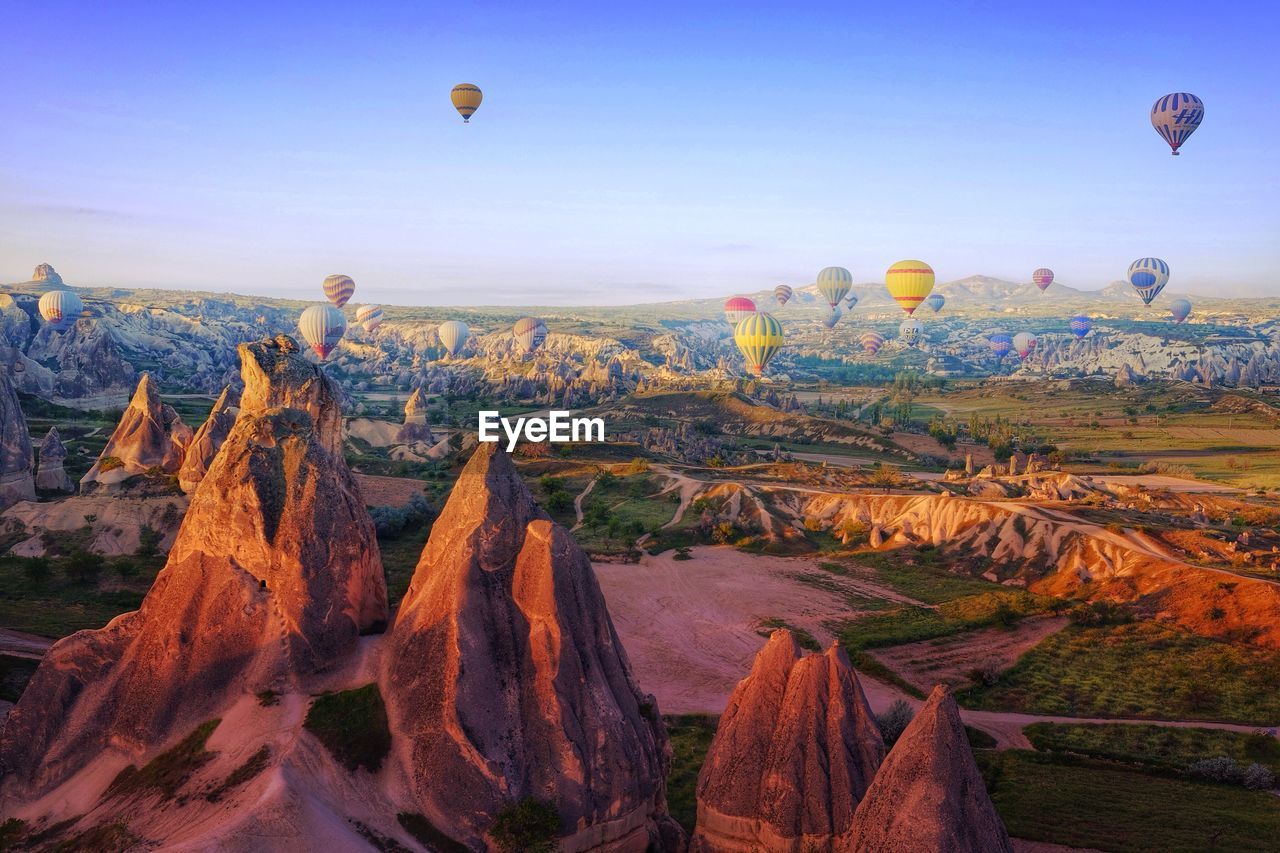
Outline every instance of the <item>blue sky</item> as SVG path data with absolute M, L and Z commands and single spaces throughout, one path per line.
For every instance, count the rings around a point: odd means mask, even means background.
M 499 4 L 487 3 L 281 4 L 23 3 L 0 0 L 5 37 L 0 118 L 0 280 L 24 280 L 37 262 L 50 261 L 71 283 L 155 286 L 317 297 L 323 276 L 342 271 L 357 279 L 357 300 L 405 304 L 629 303 L 714 295 L 810 281 L 823 265 L 847 265 L 858 281 L 878 280 L 891 262 L 910 256 L 930 261 L 943 281 L 979 272 L 1020 281 L 1045 264 L 1067 285 L 1096 289 L 1120 277 L 1136 256 L 1163 256 L 1174 270 L 1169 291 L 1280 294 L 1280 167 L 1274 145 L 1280 134 L 1274 37 L 1280 13 L 1259 3 L 894 4 L 812 3 L 793 10 L 782 4 Z M 1206 121 L 1175 159 L 1147 121 L 1151 102 L 1168 91 L 1193 91 L 1206 101 Z M 486 99 L 471 125 L 463 125 L 447 99 L 454 82 L 480 84 Z

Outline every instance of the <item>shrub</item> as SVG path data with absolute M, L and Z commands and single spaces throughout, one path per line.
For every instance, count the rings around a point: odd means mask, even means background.
M 64 566 L 64 570 L 68 578 L 75 583 L 89 585 L 97 582 L 104 560 L 102 555 L 85 550 L 77 549 L 67 557 Z
M 98 460 L 99 472 L 106 472 L 120 468 L 124 466 L 123 461 L 117 457 L 113 456 L 105 456 Z
M 430 518 L 432 513 L 430 505 L 425 496 L 421 494 L 414 494 L 404 506 L 385 506 L 373 507 L 368 511 L 373 521 L 377 535 L 384 538 L 393 538 L 403 533 L 412 526 L 425 524 Z
M 876 721 L 887 747 L 893 745 L 913 719 L 914 711 L 904 699 L 898 699 L 882 714 L 876 716 Z
M 35 584 L 42 584 L 48 580 L 51 574 L 51 570 L 49 560 L 43 557 L 28 557 L 23 559 L 22 564 L 23 571 L 28 580 Z
M 375 682 L 360 688 L 322 695 L 314 701 L 304 722 L 304 727 L 321 741 L 344 767 L 353 772 L 362 767 L 372 772 L 377 772 L 391 747 L 391 737 L 384 703 Z
M 553 805 L 531 798 L 527 798 L 509 807 L 498 814 L 489 832 L 499 849 L 505 853 L 550 853 L 556 848 L 556 840 L 560 827 L 560 817 Z
M 1252 763 L 1246 766 L 1226 756 L 1219 756 L 1214 758 L 1197 761 L 1188 768 L 1189 775 L 1210 781 L 1241 786 L 1254 790 L 1269 790 L 1275 787 L 1276 781 L 1275 775 L 1271 769 L 1259 763 Z
M 1270 790 L 1276 786 L 1276 775 L 1267 767 L 1258 763 L 1251 763 L 1244 771 L 1242 775 L 1242 785 L 1251 790 Z

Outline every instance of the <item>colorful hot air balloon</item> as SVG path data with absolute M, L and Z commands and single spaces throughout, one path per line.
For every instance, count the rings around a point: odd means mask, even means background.
M 1146 305 L 1150 304 L 1169 282 L 1170 269 L 1167 263 L 1161 259 L 1148 257 L 1135 260 L 1128 269 L 1128 279 Z
M 780 351 L 784 344 L 784 336 L 782 324 L 767 312 L 756 312 L 740 321 L 736 326 L 734 336 L 735 342 L 742 353 L 747 366 L 754 375 L 760 376 L 771 359 Z
M 859 341 L 865 352 L 869 355 L 874 356 L 884 344 L 884 336 L 873 330 L 862 334 Z
M 816 282 L 819 293 L 826 299 L 832 308 L 836 307 L 849 291 L 852 285 L 852 275 L 846 268 L 832 266 L 824 268 L 818 275 Z
M 38 308 L 39 312 L 46 322 L 56 331 L 66 331 L 73 326 L 83 310 L 83 303 L 77 294 L 69 289 L 55 289 L 43 294 L 38 301 Z
M 935 281 L 934 271 L 927 263 L 917 260 L 903 260 L 892 265 L 886 273 L 885 279 L 886 287 L 889 293 L 909 316 L 931 292 Z
M 851 310 L 859 303 L 859 298 L 856 293 L 850 291 L 847 297 L 845 304 L 846 310 Z
M 1185 298 L 1180 298 L 1173 300 L 1170 304 L 1170 310 L 1176 323 L 1180 324 L 1184 322 L 1191 313 L 1192 306 L 1189 300 Z
M 453 87 L 451 94 L 451 100 L 454 107 L 464 119 L 464 123 L 469 123 L 470 118 L 481 105 L 483 94 L 480 88 L 470 83 L 460 83 Z
M 935 313 L 939 312 L 945 303 L 945 298 L 942 294 L 936 293 L 931 293 L 923 302 L 932 308 Z
M 1201 123 L 1204 115 L 1204 104 L 1197 96 L 1187 93 L 1172 93 L 1159 98 L 1152 106 L 1150 116 L 1152 126 L 1171 147 L 1173 156 L 1180 155 L 1179 148 Z
M 1070 328 L 1073 334 L 1078 338 L 1083 338 L 1088 335 L 1092 327 L 1091 317 L 1083 315 L 1077 315 L 1070 320 Z
M 1038 342 L 1035 335 L 1027 332 L 1021 332 L 1012 337 L 1012 345 L 1019 358 L 1025 360 L 1034 350 Z
M 840 319 L 843 313 L 841 308 L 837 306 L 832 308 L 822 321 L 824 326 L 829 329 L 834 328 Z
M 323 287 L 325 295 L 332 304 L 338 308 L 342 308 L 349 300 L 353 294 L 355 287 L 354 281 L 347 275 L 335 274 L 324 278 Z
M 736 328 L 737 324 L 747 317 L 755 313 L 757 309 L 753 301 L 745 297 L 735 296 L 726 301 L 724 305 L 724 312 L 726 320 L 732 328 Z
M 1042 293 L 1051 285 L 1054 279 L 1054 274 L 1052 270 L 1047 268 L 1042 267 L 1034 271 L 1032 275 L 1032 280 Z
M 775 299 L 780 307 L 785 305 L 793 296 L 793 288 L 784 284 L 777 286 L 774 290 Z
M 903 321 L 899 328 L 899 338 L 906 345 L 912 347 L 916 346 L 923 340 L 924 323 L 918 319 L 910 317 Z
M 380 306 L 372 305 L 363 305 L 358 308 L 356 312 L 356 321 L 362 325 L 366 332 L 372 332 L 383 323 L 383 312 Z
M 548 331 L 544 321 L 538 318 L 526 317 L 517 321 L 513 327 L 513 333 L 517 343 L 524 353 L 528 354 L 536 351 L 545 341 Z
M 469 336 L 469 328 L 464 322 L 457 320 L 448 320 L 441 324 L 437 330 L 437 334 L 442 344 L 451 357 L 456 357 L 461 353 Z
M 304 310 L 298 324 L 298 328 L 306 342 L 323 361 L 336 347 L 346 331 L 346 320 L 341 311 L 333 305 L 313 305 Z
M 989 346 L 998 359 L 1002 359 L 1010 350 L 1012 346 L 1012 339 L 1010 335 L 1004 332 L 995 332 L 988 339 Z

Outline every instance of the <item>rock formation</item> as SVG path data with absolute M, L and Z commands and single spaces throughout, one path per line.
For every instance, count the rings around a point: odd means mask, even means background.
M 40 445 L 38 469 L 35 480 L 36 488 L 49 492 L 70 492 L 74 490 L 74 486 L 63 467 L 67 452 L 56 427 L 51 427 Z
M 975 764 L 955 700 L 945 686 L 936 687 L 893 747 L 856 810 L 850 842 L 845 849 L 862 853 L 898 853 L 902 851 L 952 851 L 956 853 L 1011 853 L 1012 845 Z
M 231 387 L 226 386 L 214 404 L 207 419 L 196 432 L 185 450 L 183 461 L 178 473 L 179 485 L 183 492 L 190 494 L 204 477 L 214 457 L 229 433 L 235 421 L 237 408 L 231 397 Z
M 34 500 L 35 488 L 33 476 L 33 451 L 26 421 L 20 406 L 17 394 L 6 372 L 0 370 L 0 510 L 22 500 Z
M 434 444 L 436 440 L 427 422 L 425 407 L 425 398 L 421 388 L 417 388 L 406 402 L 404 422 L 397 435 L 396 440 L 400 443 L 407 444 L 420 441 L 429 444 Z
M 836 644 L 825 653 L 804 656 L 790 630 L 777 630 L 757 656 L 750 675 L 736 686 L 722 717 L 697 783 L 698 821 L 692 849 L 709 853 L 745 853 L 758 850 L 839 850 L 851 827 L 855 808 L 865 794 L 885 754 L 883 741 L 856 675 L 844 651 Z
M 0 732 L 0 770 L 6 797 L 29 799 L 53 788 L 109 749 L 141 756 L 223 712 L 239 695 L 266 690 L 285 691 L 300 678 L 334 664 L 339 656 L 354 649 L 358 636 L 386 623 L 386 591 L 374 530 L 356 481 L 336 448 L 341 440 L 335 390 L 322 372 L 291 348 L 266 341 L 239 346 L 245 386 L 239 418 L 194 495 L 166 564 L 138 611 L 120 616 L 103 629 L 79 632 L 60 641 L 49 651 Z
M 468 463 L 433 529 L 384 650 L 381 683 L 392 728 L 400 736 L 395 752 L 416 810 L 463 844 L 478 846 L 500 812 L 531 797 L 551 804 L 559 814 L 562 849 L 645 850 L 651 842 L 663 849 L 680 833 L 665 811 L 665 784 L 670 749 L 653 697 L 641 693 L 614 629 L 589 560 L 571 536 L 537 507 L 506 453 L 482 443 Z
M 60 288 L 65 287 L 63 279 L 54 269 L 49 263 L 41 263 L 35 267 L 31 280 L 34 282 L 43 283 L 53 288 Z
M 82 494 L 99 490 L 112 491 L 130 477 L 154 471 L 175 474 L 181 466 L 185 449 L 192 437 L 192 432 L 172 407 L 162 402 L 149 375 L 144 373 L 126 410 L 98 460 L 80 481 Z

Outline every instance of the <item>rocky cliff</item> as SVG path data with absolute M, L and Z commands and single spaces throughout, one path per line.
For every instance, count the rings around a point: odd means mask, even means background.
M 43 491 L 58 492 L 70 492 L 74 490 L 74 486 L 63 467 L 67 452 L 56 427 L 51 427 L 41 443 L 39 453 L 39 465 L 35 480 L 35 487 Z
M 396 442 L 408 444 L 416 442 L 424 442 L 430 444 L 434 444 L 436 440 L 427 422 L 425 407 L 425 397 L 421 388 L 417 388 L 412 394 L 406 403 L 404 421 L 396 437 Z
M 477 448 L 435 524 L 387 642 L 381 681 L 393 729 L 400 735 L 394 754 L 407 779 L 413 806 L 456 839 L 478 846 L 501 811 L 530 798 L 547 802 L 559 813 L 562 849 L 642 850 L 680 835 L 665 812 L 665 785 L 669 748 L 655 701 L 637 686 L 587 557 L 564 528 L 552 522 L 534 503 L 508 455 L 487 443 Z
M 231 395 L 231 388 L 227 385 L 215 402 L 207 419 L 196 432 L 185 450 L 182 464 L 178 472 L 179 486 L 185 494 L 193 492 L 205 475 L 214 457 L 230 432 L 236 418 L 237 406 Z
M 149 375 L 144 373 L 120 421 L 98 460 L 80 481 L 82 493 L 117 490 L 127 480 L 134 476 L 155 472 L 175 475 L 182 464 L 184 453 L 193 433 L 172 407 L 163 403 Z
M 33 450 L 25 418 L 20 406 L 17 394 L 5 371 L 0 371 L 0 510 L 22 500 L 34 500 L 35 488 L 33 476 Z
M 749 853 L 753 851 L 839 851 L 851 828 L 855 808 L 865 794 L 885 754 L 883 741 L 856 675 L 844 651 L 836 644 L 823 654 L 803 655 L 791 631 L 777 630 L 757 656 L 750 675 L 737 686 L 721 719 L 697 783 L 698 819 L 692 849 L 706 853 Z

